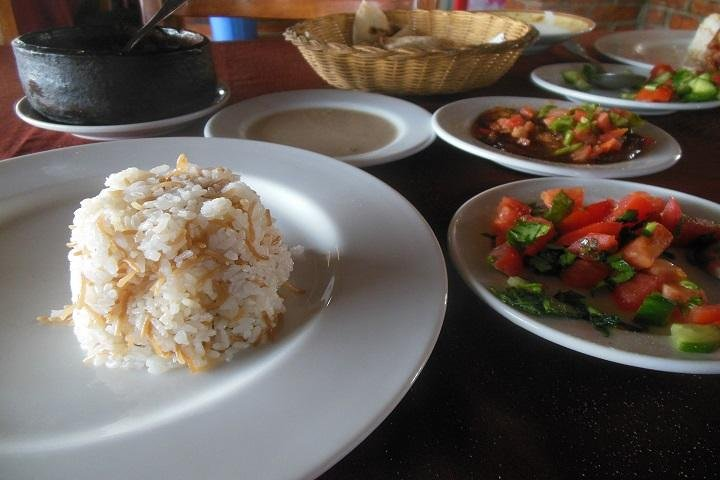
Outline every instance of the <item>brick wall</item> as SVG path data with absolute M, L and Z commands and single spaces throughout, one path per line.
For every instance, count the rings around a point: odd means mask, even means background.
M 597 23 L 599 28 L 612 30 L 642 28 L 658 28 L 695 29 L 703 18 L 707 15 L 714 12 L 720 13 L 720 0 L 602 0 L 598 1 L 578 0 L 506 0 L 506 8 L 548 9 L 578 14 L 592 19 Z
M 703 18 L 711 13 L 720 13 L 720 0 L 649 0 L 645 6 L 641 20 L 643 25 L 649 28 L 662 27 L 681 29 L 695 29 Z

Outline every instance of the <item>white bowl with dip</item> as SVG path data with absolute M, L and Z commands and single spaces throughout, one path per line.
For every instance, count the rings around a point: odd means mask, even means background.
M 252 98 L 232 105 L 218 112 L 207 122 L 204 132 L 206 137 L 241 138 L 288 145 L 323 154 L 359 167 L 366 167 L 405 158 L 423 149 L 435 140 L 435 134 L 431 125 L 431 114 L 415 104 L 389 96 L 365 92 L 322 89 L 279 92 Z
M 594 21 L 585 17 L 567 13 L 544 10 L 523 10 L 506 9 L 491 12 L 528 23 L 537 29 L 539 33 L 537 40 L 523 51 L 524 54 L 531 54 L 541 52 L 554 45 L 560 43 L 578 35 L 592 31 L 596 25 Z

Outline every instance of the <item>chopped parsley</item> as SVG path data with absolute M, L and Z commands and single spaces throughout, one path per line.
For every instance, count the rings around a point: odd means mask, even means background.
M 544 218 L 554 223 L 558 223 L 570 213 L 574 205 L 574 201 L 561 189 L 555 196 L 552 201 L 552 204 L 549 210 L 545 213 Z
M 543 223 L 528 221 L 519 219 L 507 233 L 507 241 L 514 247 L 521 249 L 523 249 L 531 244 L 539 238 L 547 234 L 550 230 L 550 225 Z

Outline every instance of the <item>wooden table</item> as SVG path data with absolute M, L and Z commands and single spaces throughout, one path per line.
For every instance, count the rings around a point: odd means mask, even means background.
M 513 325 L 492 310 L 466 287 L 448 260 L 449 292 L 446 321 L 432 356 L 411 390 L 387 419 L 354 450 L 324 474 L 323 479 L 505 479 L 528 478 L 572 479 L 583 478 L 719 478 L 717 459 L 720 448 L 720 377 L 655 372 L 614 364 L 559 347 Z M 438 139 L 431 147 L 407 159 L 366 169 L 404 195 L 427 219 L 444 249 L 450 217 L 465 200 L 489 187 L 530 177 L 464 153 Z M 325 87 L 292 46 L 280 40 L 262 40 L 243 43 L 215 44 L 213 50 L 219 77 L 231 87 L 233 101 L 281 90 Z M 686 192 L 720 202 L 720 117 L 717 110 L 655 117 L 651 121 L 672 134 L 682 144 L 683 160 L 667 171 L 633 180 Z M 0 159 L 87 142 L 65 134 L 44 131 L 25 125 L 12 114 L 13 103 L 22 95 L 9 47 L 0 48 L 0 110 L 3 117 L 0 138 Z M 530 82 L 528 73 L 538 65 L 575 60 L 558 48 L 540 55 L 523 57 L 497 85 L 464 95 L 408 98 L 431 111 L 458 98 L 482 95 L 549 96 Z M 201 122 L 181 133 L 200 133 Z M 585 43 L 592 43 L 593 35 L 584 38 Z

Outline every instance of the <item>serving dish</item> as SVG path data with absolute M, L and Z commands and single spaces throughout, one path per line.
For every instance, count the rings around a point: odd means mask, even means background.
M 415 380 L 431 352 L 442 325 L 447 292 L 446 268 L 438 242 L 422 217 L 400 194 L 364 171 L 311 152 L 273 144 L 233 139 L 172 137 L 99 143 L 18 157 L 0 163 L 0 245 L 8 254 L 1 274 L 3 314 L 0 323 L 0 382 L 4 389 L 0 399 L 0 462 L 3 477 L 18 479 L 36 478 L 111 479 L 166 477 L 187 480 L 210 476 L 217 479 L 255 478 L 276 479 L 315 478 L 362 441 L 395 407 Z M 69 327 L 41 325 L 34 319 L 69 299 L 66 240 L 73 211 L 81 199 L 97 193 L 106 175 L 130 165 L 145 168 L 174 161 L 180 151 L 198 164 L 229 166 L 259 193 L 289 245 L 303 245 L 304 253 L 296 259 L 291 281 L 306 292 L 288 296 L 286 317 L 273 342 L 248 350 L 234 360 L 200 375 L 177 370 L 156 377 L 145 372 L 96 368 L 82 364 L 83 355 Z
M 655 144 L 635 159 L 622 162 L 606 164 L 570 164 L 541 160 L 510 153 L 492 147 L 473 137 L 471 127 L 476 118 L 484 111 L 497 106 L 520 108 L 527 106 L 538 109 L 547 104 L 553 104 L 560 107 L 572 107 L 577 105 L 568 102 L 539 98 L 521 97 L 477 97 L 457 101 L 441 107 L 433 114 L 432 123 L 438 136 L 452 145 L 474 155 L 490 160 L 508 168 L 536 175 L 602 178 L 624 178 L 650 174 L 669 168 L 681 158 L 681 148 L 677 141 L 662 129 L 647 122 L 637 129 L 638 133 L 656 140 Z
M 253 138 L 251 128 L 259 121 L 270 116 L 286 112 L 313 109 L 335 109 L 356 112 L 363 112 L 380 118 L 390 123 L 396 132 L 394 138 L 385 145 L 370 151 L 336 156 L 338 160 L 360 167 L 365 167 L 385 163 L 403 158 L 422 150 L 435 140 L 435 135 L 430 122 L 431 114 L 419 106 L 397 98 L 372 93 L 323 89 L 279 92 L 252 98 L 235 104 L 219 111 L 206 124 L 204 133 L 206 137 Z M 311 129 L 314 135 L 320 135 L 326 138 L 335 135 L 332 130 L 318 131 Z
M 15 113 L 20 119 L 33 126 L 47 130 L 69 133 L 80 138 L 99 141 L 138 138 L 164 135 L 181 129 L 191 125 L 196 121 L 212 114 L 226 105 L 230 97 L 230 90 L 222 84 L 216 88 L 216 96 L 209 105 L 195 111 L 180 116 L 145 122 L 115 125 L 74 125 L 56 122 L 46 118 L 33 109 L 26 97 L 21 98 L 15 105 Z
M 509 17 L 532 25 L 539 33 L 537 39 L 523 51 L 523 54 L 534 54 L 544 51 L 557 44 L 579 35 L 590 32 L 595 29 L 596 23 L 588 18 L 568 13 L 545 10 L 505 9 L 503 10 L 493 10 L 492 13 Z
M 157 29 L 129 53 L 122 52 L 122 48 L 132 34 L 132 30 L 121 26 L 108 27 L 88 26 L 64 27 L 24 34 L 11 42 L 16 61 L 21 84 L 26 97 L 33 109 L 54 122 L 78 125 L 120 125 L 145 122 L 175 117 L 197 111 L 210 105 L 216 96 L 217 82 L 208 39 L 200 34 L 188 31 L 167 28 Z
M 684 373 L 720 373 L 720 351 L 710 354 L 683 353 L 674 349 L 668 335 L 612 330 L 607 337 L 583 320 L 544 318 L 528 315 L 504 304 L 491 293 L 490 287 L 504 287 L 507 277 L 488 264 L 487 256 L 491 249 L 491 240 L 482 234 L 488 231 L 497 206 L 503 196 L 511 196 L 524 201 L 536 200 L 542 191 L 552 188 L 579 186 L 584 188 L 586 201 L 590 202 L 610 198 L 618 198 L 635 191 L 644 191 L 652 195 L 667 198 L 674 196 L 688 214 L 711 219 L 720 219 L 720 206 L 713 202 L 680 192 L 644 184 L 614 180 L 581 178 L 573 179 L 551 177 L 513 182 L 487 190 L 470 199 L 458 209 L 450 223 L 448 236 L 451 259 L 468 286 L 499 314 L 524 329 L 557 344 L 582 353 L 614 362 L 648 369 Z M 702 279 L 701 286 L 706 289 L 710 303 L 720 301 L 720 288 L 717 281 L 700 270 L 684 264 L 682 266 L 692 278 Z M 563 288 L 558 280 L 552 277 L 527 276 L 531 279 L 539 279 L 551 293 Z M 613 311 L 611 306 L 606 306 L 596 295 L 589 303 L 594 304 L 602 311 Z
M 720 100 L 700 102 L 688 102 L 684 103 L 678 102 L 645 102 L 621 98 L 622 92 L 618 90 L 608 90 L 593 88 L 587 92 L 574 89 L 567 86 L 562 77 L 562 72 L 569 70 L 578 70 L 582 68 L 583 63 L 563 63 L 542 66 L 535 69 L 531 74 L 531 78 L 534 83 L 544 89 L 563 96 L 572 101 L 596 103 L 603 106 L 624 108 L 642 115 L 659 115 L 672 113 L 678 111 L 690 111 L 712 109 L 720 107 Z M 642 75 L 649 76 L 649 71 L 643 68 L 630 65 L 601 64 L 607 71 L 616 72 L 630 71 Z
M 657 29 L 659 30 L 635 30 L 612 32 L 597 39 L 594 44 L 596 50 L 607 57 L 619 62 L 650 70 L 655 64 L 668 64 L 676 68 L 682 66 L 687 50 L 695 32 L 691 30 Z

